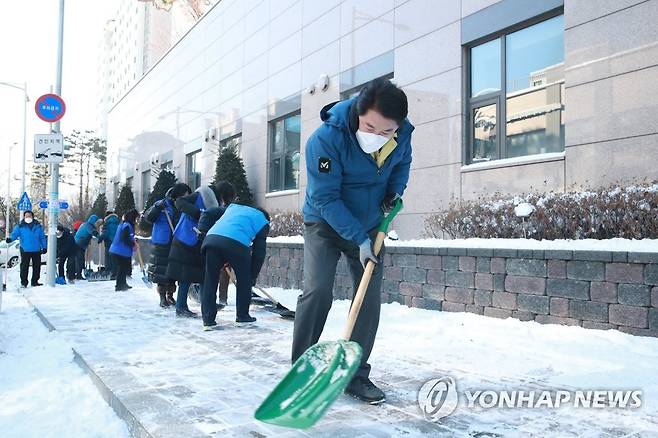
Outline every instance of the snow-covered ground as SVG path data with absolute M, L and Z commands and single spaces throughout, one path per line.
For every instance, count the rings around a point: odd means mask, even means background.
M 259 319 L 251 329 L 234 325 L 235 309 L 231 306 L 217 315 L 221 330 L 203 333 L 200 320 L 175 318 L 173 311 L 159 309 L 155 292 L 144 287 L 136 270 L 131 293 L 115 293 L 111 281 L 26 290 L 30 299 L 56 327 L 61 336 L 75 348 L 148 430 L 163 436 L 353 436 L 576 436 L 581 437 L 658 436 L 658 339 L 633 336 L 616 332 L 489 318 L 473 314 L 426 311 L 393 304 L 383 305 L 379 332 L 371 359 L 372 377 L 387 393 L 387 404 L 370 407 L 343 395 L 315 427 L 301 432 L 282 429 L 254 421 L 253 411 L 289 368 L 292 323 L 253 305 L 251 313 Z M 459 391 L 492 390 L 614 389 L 643 390 L 641 409 L 595 409 L 564 407 L 557 409 L 467 408 L 463 399 L 455 412 L 437 423 L 424 420 L 416 400 L 418 390 L 427 380 L 444 376 L 455 378 Z M 340 338 L 349 303 L 337 300 L 332 307 L 322 339 Z M 287 305 L 293 306 L 298 292 L 273 288 L 268 290 Z M 232 287 L 228 304 L 234 303 Z M 33 406 L 26 411 L 36 411 L 42 406 Z
M 392 246 L 446 248 L 498 248 L 549 250 L 608 251 L 641 252 L 658 252 L 658 239 L 648 239 L 636 240 L 616 238 L 601 240 L 592 239 L 572 240 L 550 240 L 518 239 L 501 239 L 493 238 L 489 239 L 472 238 L 468 239 L 456 239 L 450 240 L 442 239 L 386 240 L 385 244 L 390 247 Z M 269 243 L 292 243 L 303 244 L 303 236 L 282 236 L 267 239 Z
M 129 437 L 128 429 L 101 397 L 88 376 L 74 363 L 71 347 L 67 340 L 58 332 L 48 332 L 21 294 L 15 292 L 3 293 L 2 311 L 0 315 L 0 435 L 4 438 L 61 437 Z

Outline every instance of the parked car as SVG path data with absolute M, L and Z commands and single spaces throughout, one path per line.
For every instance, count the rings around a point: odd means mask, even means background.
M 9 268 L 13 268 L 13 267 L 18 265 L 20 261 L 20 242 L 17 240 L 7 244 L 4 240 L 0 242 L 0 267 L 4 267 L 5 261 L 8 260 L 8 264 Z M 42 254 L 41 259 L 42 265 L 45 265 L 48 257 L 47 254 Z

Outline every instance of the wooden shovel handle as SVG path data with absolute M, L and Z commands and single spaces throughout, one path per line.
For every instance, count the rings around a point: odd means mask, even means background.
M 139 245 L 137 239 L 135 239 L 135 244 L 137 251 L 138 259 L 140 266 L 140 267 L 143 271 L 144 267 L 144 265 Z
M 369 260 L 366 265 L 365 269 L 355 296 L 352 303 L 350 310 L 346 327 L 342 338 L 349 341 L 359 313 L 372 275 L 377 264 Z M 380 230 L 377 235 L 374 245 L 374 255 L 378 256 L 382 247 L 386 234 Z
M 172 233 L 174 232 L 174 229 L 173 224 L 169 215 L 166 209 L 166 208 L 162 211 L 164 211 L 166 217 Z

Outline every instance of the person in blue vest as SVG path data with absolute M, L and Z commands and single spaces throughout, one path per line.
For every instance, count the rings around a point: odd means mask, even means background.
M 175 202 L 179 197 L 191 194 L 191 189 L 187 184 L 178 183 L 168 189 L 164 198 L 155 202 L 144 214 L 143 219 L 152 226 L 151 239 L 152 248 L 148 268 L 149 276 L 152 282 L 157 283 L 157 289 L 160 299 L 160 307 L 166 308 L 176 304 L 173 294 L 176 290 L 176 282 L 166 275 L 169 255 L 173 233 L 172 226 L 178 222 L 180 214 L 175 207 Z
M 231 202 L 235 196 L 235 189 L 229 182 L 221 182 L 208 186 L 201 186 L 192 194 L 178 198 L 175 203 L 176 208 L 182 213 L 174 231 L 174 235 L 170 249 L 166 276 L 178 282 L 178 292 L 176 300 L 176 316 L 181 317 L 197 317 L 197 315 L 188 308 L 187 299 L 189 288 L 192 283 L 202 284 L 203 280 L 204 265 L 201 253 L 201 240 L 198 235 L 198 222 L 202 211 L 218 207 L 222 204 Z
M 99 237 L 99 243 L 104 243 L 105 261 L 105 269 L 111 273 L 111 281 L 116 279 L 117 268 L 109 251 L 120 222 L 118 216 L 112 211 L 106 211 L 104 218 L 103 223 Z
M 20 279 L 22 288 L 26 288 L 28 284 L 28 275 L 30 263 L 32 264 L 31 287 L 42 286 L 42 283 L 39 283 L 41 266 L 41 255 L 46 253 L 47 249 L 47 241 L 41 224 L 35 219 L 32 211 L 28 210 L 23 213 L 23 220 L 13 230 L 11 237 L 6 238 L 6 243 L 10 243 L 15 240 L 19 240 L 21 258 L 20 267 Z
M 304 281 L 303 292 L 298 299 L 293 332 L 292 357 L 293 362 L 319 340 L 333 299 L 332 292 L 337 263 L 342 253 L 346 257 L 355 293 L 358 288 L 367 260 L 377 263 L 350 339 L 359 343 L 363 350 L 361 366 L 345 390 L 348 394 L 371 404 L 382 403 L 386 396 L 369 378 L 370 367 L 368 360 L 373 347 L 379 323 L 383 267 L 379 260 L 383 254 L 383 247 L 378 258 L 373 254 L 373 242 L 384 213 L 389 212 L 404 192 L 408 182 L 412 157 L 411 136 L 414 128 L 407 118 L 408 104 L 406 94 L 387 79 L 378 79 L 368 83 L 356 97 L 325 106 L 320 114 L 323 123 L 310 137 L 306 145 L 305 154 L 308 180 L 303 208 L 304 222 Z
M 76 262 L 75 258 L 76 254 L 76 246 L 74 238 L 69 229 L 60 224 L 57 227 L 57 252 L 58 274 L 56 281 L 57 284 L 66 284 L 66 279 L 71 283 L 74 283 L 75 279 Z M 66 278 L 65 277 L 65 267 L 66 269 Z
M 211 330 L 216 324 L 217 307 L 215 302 L 220 273 L 226 263 L 230 264 L 236 275 L 236 323 L 249 323 L 257 321 L 249 313 L 252 288 L 255 284 L 266 255 L 266 240 L 270 229 L 269 225 L 270 219 L 269 214 L 263 209 L 233 203 L 227 206 L 208 210 L 202 214 L 199 224 L 199 231 L 206 236 L 201 247 L 205 262 L 205 270 L 201 298 L 201 307 L 204 330 Z
M 136 209 L 132 209 L 124 214 L 123 219 L 118 228 L 110 248 L 110 254 L 114 257 L 114 261 L 117 266 L 117 274 L 115 286 L 115 291 L 125 291 L 133 288 L 127 284 L 126 277 L 132 272 L 132 259 L 133 249 L 135 245 L 135 222 L 139 215 Z
M 91 242 L 92 238 L 99 238 L 98 228 L 102 223 L 102 219 L 99 219 L 97 215 L 93 214 L 87 219 L 87 221 L 81 224 L 75 235 L 74 239 L 77 246 L 76 267 L 76 279 L 84 280 L 82 272 L 85 267 L 86 259 L 85 255 L 88 247 Z

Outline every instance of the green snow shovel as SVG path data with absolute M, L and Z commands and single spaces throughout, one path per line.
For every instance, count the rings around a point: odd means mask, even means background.
M 297 428 L 308 428 L 317 422 L 328 408 L 344 390 L 361 364 L 362 349 L 358 343 L 349 340 L 357 318 L 371 277 L 375 268 L 375 262 L 368 261 L 350 310 L 347 325 L 341 340 L 320 342 L 311 347 L 294 363 L 292 368 L 279 384 L 274 389 L 255 412 L 255 419 L 284 427 Z M 379 255 L 390 222 L 403 207 L 401 198 L 392 210 L 382 221 L 374 246 L 374 254 Z

